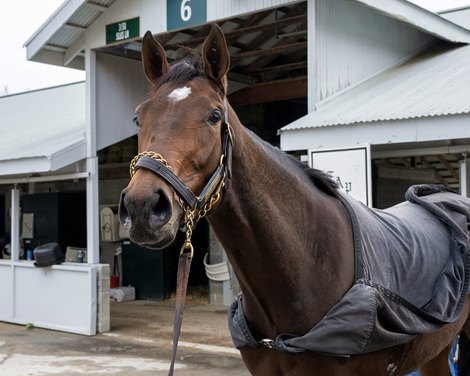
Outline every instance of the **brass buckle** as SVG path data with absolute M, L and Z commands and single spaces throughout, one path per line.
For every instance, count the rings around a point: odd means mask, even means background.
M 233 136 L 232 132 L 232 128 L 228 121 L 225 122 L 226 126 L 226 130 L 228 134 L 230 142 L 233 147 L 234 144 Z

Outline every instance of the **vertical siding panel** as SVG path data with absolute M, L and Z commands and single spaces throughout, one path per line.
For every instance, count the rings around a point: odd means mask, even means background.
M 315 101 L 317 102 L 330 96 L 349 86 L 356 84 L 395 65 L 421 48 L 432 41 L 432 37 L 398 21 L 380 14 L 364 6 L 349 0 L 316 0 L 317 44 L 316 48 L 318 69 L 316 96 Z

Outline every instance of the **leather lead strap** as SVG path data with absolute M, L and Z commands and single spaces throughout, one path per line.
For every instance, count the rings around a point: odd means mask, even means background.
M 173 345 L 172 351 L 171 364 L 168 375 L 169 376 L 173 375 L 179 338 L 181 330 L 187 287 L 192 258 L 190 253 L 185 252 L 180 254 L 179 258 L 177 276 L 177 281 L 175 303 L 174 322 Z

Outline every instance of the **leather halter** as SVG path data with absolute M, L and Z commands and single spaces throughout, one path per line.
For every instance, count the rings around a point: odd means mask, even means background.
M 220 200 L 222 187 L 224 187 L 226 178 L 231 176 L 232 150 L 234 140 L 231 126 L 228 121 L 228 109 L 226 97 L 224 99 L 224 120 L 221 126 L 222 140 L 222 152 L 218 166 L 202 190 L 200 196 L 196 196 L 188 186 L 173 172 L 171 167 L 161 155 L 152 151 L 144 151 L 135 156 L 130 165 L 130 174 L 132 178 L 137 170 L 142 168 L 152 171 L 170 185 L 180 199 L 180 204 L 184 211 L 186 227 L 186 239 L 181 249 L 178 265 L 175 303 L 174 326 L 172 354 L 170 367 L 168 375 L 173 375 L 177 349 L 181 328 L 190 268 L 194 250 L 191 241 L 192 232 L 197 222 L 209 212 L 215 203 Z
M 221 130 L 222 134 L 222 152 L 219 164 L 201 192 L 200 196 L 196 196 L 188 186 L 173 172 L 171 167 L 161 155 L 155 152 L 147 151 L 141 152 L 131 161 L 130 168 L 131 179 L 137 170 L 143 168 L 152 171 L 170 185 L 184 203 L 193 210 L 202 210 L 206 204 L 210 202 L 210 199 L 224 181 L 226 177 L 231 175 L 231 166 L 233 139 L 232 129 L 228 121 L 227 107 L 225 99 L 224 104 L 225 109 L 224 120 Z

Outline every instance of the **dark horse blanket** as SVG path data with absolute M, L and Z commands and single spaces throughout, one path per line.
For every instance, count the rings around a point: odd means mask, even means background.
M 241 294 L 232 305 L 229 314 L 229 326 L 235 347 L 251 346 L 258 347 L 266 345 L 287 353 L 298 353 L 306 350 L 339 356 L 347 356 L 375 351 L 411 341 L 416 335 L 432 332 L 444 324 L 456 321 L 465 303 L 469 282 L 469 263 L 470 199 L 458 195 L 441 186 L 431 185 L 417 185 L 409 188 L 405 195 L 407 201 L 385 210 L 371 209 L 345 195 L 343 201 L 351 216 L 356 254 L 356 282 L 338 303 L 330 309 L 326 316 L 307 333 L 303 335 L 281 334 L 271 342 L 254 338 L 244 317 Z

